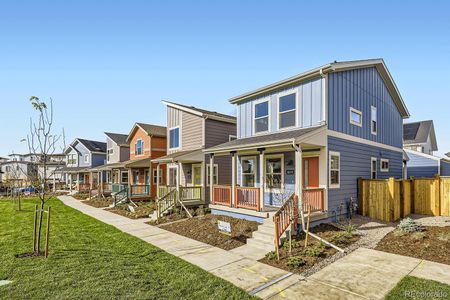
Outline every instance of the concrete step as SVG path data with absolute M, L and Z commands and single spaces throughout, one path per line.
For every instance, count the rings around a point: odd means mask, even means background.
M 252 237 L 254 239 L 256 239 L 269 244 L 273 244 L 274 240 L 274 234 L 272 233 L 273 234 L 258 231 L 254 231 L 256 232 L 253 232 Z
M 274 226 L 270 226 L 260 225 L 259 224 L 257 232 L 258 231 L 259 232 L 263 232 L 269 234 L 274 235 L 275 229 L 275 227 Z
M 261 250 L 266 252 L 267 253 L 275 250 L 275 246 L 274 246 L 273 242 L 270 244 L 267 243 L 253 238 L 249 239 L 247 239 L 247 245 L 248 245 L 255 248 L 261 249 Z

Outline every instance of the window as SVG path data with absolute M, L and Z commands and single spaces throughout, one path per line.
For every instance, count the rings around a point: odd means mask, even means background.
M 176 186 L 177 184 L 177 167 L 169 167 L 169 185 L 172 186 Z
M 254 111 L 254 133 L 258 133 L 265 132 L 269 130 L 269 101 L 266 100 L 266 101 L 258 103 L 255 104 Z
M 216 164 L 214 164 L 213 171 L 213 183 L 214 185 L 218 184 L 218 165 Z M 211 185 L 210 184 L 210 164 L 207 164 L 207 186 Z
M 330 172 L 329 177 L 329 184 L 330 188 L 339 188 L 340 186 L 340 153 L 338 152 L 330 152 L 329 157 L 330 155 L 330 164 L 329 168 Z
M 109 162 L 111 159 L 112 154 L 113 156 L 113 149 L 108 149 L 107 154 L 107 161 Z
M 140 139 L 138 139 L 135 144 L 135 155 L 143 155 L 144 153 L 144 142 Z
M 371 159 L 371 179 L 377 179 L 377 158 L 373 157 Z
M 371 133 L 374 135 L 378 134 L 377 133 L 377 108 L 373 106 L 371 108 Z
M 140 183 L 140 172 L 139 170 L 135 170 L 134 172 L 133 170 L 133 185 L 134 183 L 136 185 Z
M 255 187 L 256 181 L 256 157 L 242 157 L 241 162 L 242 186 L 247 187 Z
M 175 127 L 177 128 L 170 129 L 169 134 L 170 144 L 169 144 L 171 149 L 178 148 L 180 147 L 180 142 L 179 127 Z
M 275 156 L 267 156 L 265 160 L 265 179 L 266 185 L 268 189 L 281 189 L 283 182 L 284 175 L 283 168 L 284 170 L 283 161 L 283 155 L 277 155 Z
M 387 159 L 381 159 L 380 162 L 381 163 L 380 167 L 380 171 L 383 172 L 389 172 L 389 160 Z
M 89 154 L 85 154 L 84 158 L 84 162 L 87 163 L 89 163 Z
M 128 172 L 124 171 L 126 172 L 121 172 L 121 183 L 124 184 L 128 184 Z
M 284 96 L 279 97 L 279 101 L 278 105 L 279 111 L 279 129 L 285 128 L 292 127 L 296 125 L 296 93 L 292 93 Z
M 159 184 L 162 184 L 163 182 L 163 176 L 162 172 L 163 173 L 161 169 L 160 168 L 159 177 L 158 175 L 158 169 L 153 169 L 153 184 L 157 184 L 157 179 L 159 178 Z
M 351 107 L 350 108 L 350 123 L 354 125 L 362 127 L 362 115 L 361 111 L 355 109 Z

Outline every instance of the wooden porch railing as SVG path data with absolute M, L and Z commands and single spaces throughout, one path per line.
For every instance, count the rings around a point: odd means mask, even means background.
M 275 224 L 275 237 L 274 241 L 277 251 L 277 256 L 279 252 L 280 239 L 283 234 L 289 226 L 293 223 L 295 233 L 297 231 L 298 221 L 298 198 L 294 193 L 290 197 L 273 216 L 273 220 Z
M 166 194 L 162 197 L 157 199 L 156 201 L 157 207 L 157 216 L 158 218 L 162 217 L 164 213 L 170 209 L 175 207 L 177 199 L 177 191 L 175 190 L 171 190 L 170 192 Z
M 119 184 L 113 183 L 115 184 L 112 184 L 111 190 L 113 193 L 117 193 L 121 191 L 126 187 L 128 186 L 123 184 Z
M 259 188 L 249 187 L 236 187 L 235 193 L 236 195 L 236 207 L 239 208 L 244 208 L 253 210 L 258 211 L 260 211 L 260 190 Z
M 202 200 L 202 187 L 180 187 L 180 198 L 182 201 L 191 200 Z
M 106 192 L 111 192 L 112 190 L 112 184 L 108 183 L 103 183 L 102 188 L 103 191 Z
M 130 197 L 137 196 L 149 196 L 150 194 L 150 190 L 151 190 L 149 185 L 131 185 L 130 188 Z
M 305 212 L 308 211 L 308 206 L 310 206 L 311 210 L 309 211 L 313 212 L 324 211 L 325 207 L 324 206 L 324 189 L 322 188 L 312 188 L 308 189 L 304 189 L 303 192 L 303 209 Z
M 78 186 L 78 191 L 83 192 L 88 192 L 90 189 L 90 184 L 86 183 L 79 183 Z
M 213 196 L 212 203 L 215 205 L 224 205 L 230 207 L 232 207 L 232 187 L 230 186 L 217 185 L 213 186 Z
M 168 194 L 171 191 L 177 188 L 174 186 L 160 185 L 158 189 L 158 194 L 157 194 L 159 198 L 161 198 Z

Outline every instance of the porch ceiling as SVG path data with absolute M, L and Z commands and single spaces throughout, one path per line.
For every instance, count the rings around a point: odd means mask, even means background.
M 178 162 L 185 163 L 200 162 L 204 160 L 204 154 L 202 149 L 196 149 L 198 150 L 181 151 L 170 154 L 156 159 L 153 159 L 152 162 L 161 163 L 171 163 Z

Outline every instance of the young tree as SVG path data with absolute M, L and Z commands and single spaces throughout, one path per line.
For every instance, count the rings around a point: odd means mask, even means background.
M 38 97 L 32 96 L 30 99 L 31 104 L 37 113 L 37 118 L 34 122 L 32 118 L 30 121 L 30 132 L 27 136 L 27 140 L 30 153 L 36 157 L 37 162 L 42 168 L 42 174 L 38 174 L 36 181 L 36 187 L 40 202 L 37 232 L 36 245 L 37 253 L 40 253 L 40 244 L 43 220 L 44 208 L 45 204 L 53 195 L 48 187 L 47 179 L 52 175 L 48 173 L 48 167 L 49 157 L 54 154 L 61 139 L 62 135 L 53 133 L 53 102 L 51 98 L 50 99 L 49 107 L 44 101 L 41 101 Z

